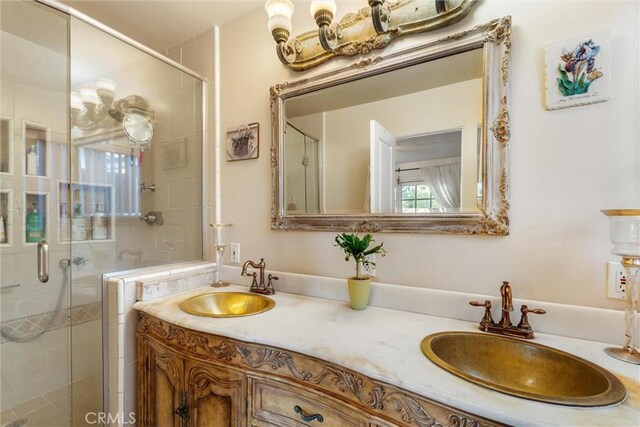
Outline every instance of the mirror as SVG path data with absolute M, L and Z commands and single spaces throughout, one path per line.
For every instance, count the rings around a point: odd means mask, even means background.
M 482 234 L 508 234 L 508 216 L 507 144 L 509 139 L 508 101 L 507 96 L 510 21 L 507 17 L 437 41 L 383 57 L 375 56 L 363 59 L 346 68 L 297 82 L 272 87 L 274 194 L 272 212 L 273 229 L 356 230 Z
M 149 144 L 153 136 L 154 129 L 153 122 L 143 113 L 136 110 L 125 113 L 122 123 L 123 129 L 133 144 L 138 144 L 142 146 Z
M 478 173 L 482 118 L 482 100 L 483 52 L 482 48 L 335 86 L 284 100 L 284 111 L 286 123 L 284 137 L 284 193 L 286 214 L 336 214 L 478 212 Z

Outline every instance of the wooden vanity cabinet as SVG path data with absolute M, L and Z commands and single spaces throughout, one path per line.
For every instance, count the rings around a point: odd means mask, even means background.
M 185 365 L 185 374 L 188 409 L 188 427 L 207 427 L 216 426 L 241 427 L 246 425 L 245 421 L 247 400 L 247 381 L 244 373 L 228 368 L 222 368 L 189 360 Z
M 141 427 L 153 426 L 162 427 L 301 427 L 308 426 L 331 427 L 354 427 L 431 426 L 469 427 L 494 426 L 499 424 L 439 403 L 324 360 L 279 348 L 245 342 L 225 337 L 182 328 L 143 313 L 138 328 L 138 401 L 137 424 Z
M 151 341 L 145 342 L 146 351 L 145 378 L 139 382 L 139 396 L 144 399 L 143 412 L 138 415 L 145 415 L 137 422 L 142 425 L 169 426 L 181 427 L 181 420 L 176 411 L 182 404 L 184 400 L 183 388 L 184 376 L 184 360 L 169 349 Z
M 137 424 L 141 426 L 208 427 L 218 426 L 223 427 L 241 427 L 246 425 L 247 379 L 243 373 L 231 368 L 221 367 L 183 357 L 180 353 L 155 341 L 142 338 L 138 345 L 139 350 L 144 351 L 145 355 L 139 370 L 140 376 L 138 391 L 139 405 Z

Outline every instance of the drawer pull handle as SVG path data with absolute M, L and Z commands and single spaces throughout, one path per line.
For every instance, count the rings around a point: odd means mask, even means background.
M 295 407 L 294 405 L 294 412 L 295 412 L 300 415 L 301 419 L 305 422 L 311 422 L 315 420 L 317 420 L 321 424 L 324 420 L 323 416 L 319 414 L 309 415 L 306 414 L 300 406 L 296 405 Z

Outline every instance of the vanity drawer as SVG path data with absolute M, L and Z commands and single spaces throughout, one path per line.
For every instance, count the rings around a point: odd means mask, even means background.
M 369 416 L 359 413 L 357 409 L 336 400 L 324 394 L 304 389 L 288 384 L 256 378 L 251 378 L 251 416 L 256 420 L 262 420 L 277 426 L 288 427 L 310 426 L 331 427 L 369 426 Z M 323 419 L 321 423 L 318 415 Z

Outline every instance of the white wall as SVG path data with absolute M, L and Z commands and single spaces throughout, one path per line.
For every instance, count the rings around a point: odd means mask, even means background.
M 376 239 L 384 242 L 389 254 L 377 264 L 378 280 L 389 283 L 496 295 L 501 280 L 511 280 L 516 297 L 598 307 L 622 308 L 622 303 L 605 299 L 605 261 L 617 259 L 610 252 L 607 220 L 599 211 L 607 208 L 640 206 L 638 53 L 639 12 L 637 1 L 605 2 L 556 2 L 482 1 L 463 22 L 432 33 L 399 40 L 394 48 L 422 42 L 506 15 L 513 16 L 511 83 L 511 234 L 505 237 L 380 234 Z M 277 83 L 294 80 L 347 63 L 349 59 L 333 61 L 312 72 L 296 74 L 278 62 L 272 39 L 266 28 L 266 16 L 262 9 L 224 25 L 221 31 L 222 129 L 251 121 L 260 121 L 261 156 L 258 160 L 222 164 L 222 220 L 235 223 L 236 240 L 241 243 L 243 260 L 265 257 L 269 269 L 346 278 L 352 268 L 332 244 L 334 233 L 270 231 L 271 173 L 269 153 L 271 116 L 269 106 L 269 87 Z M 599 28 L 610 28 L 613 36 L 612 98 L 609 102 L 551 112 L 544 110 L 544 49 L 547 42 L 586 33 Z M 313 28 L 314 22 L 300 6 L 294 18 L 294 34 Z M 339 3 L 338 16 L 355 7 L 351 2 L 349 8 Z

